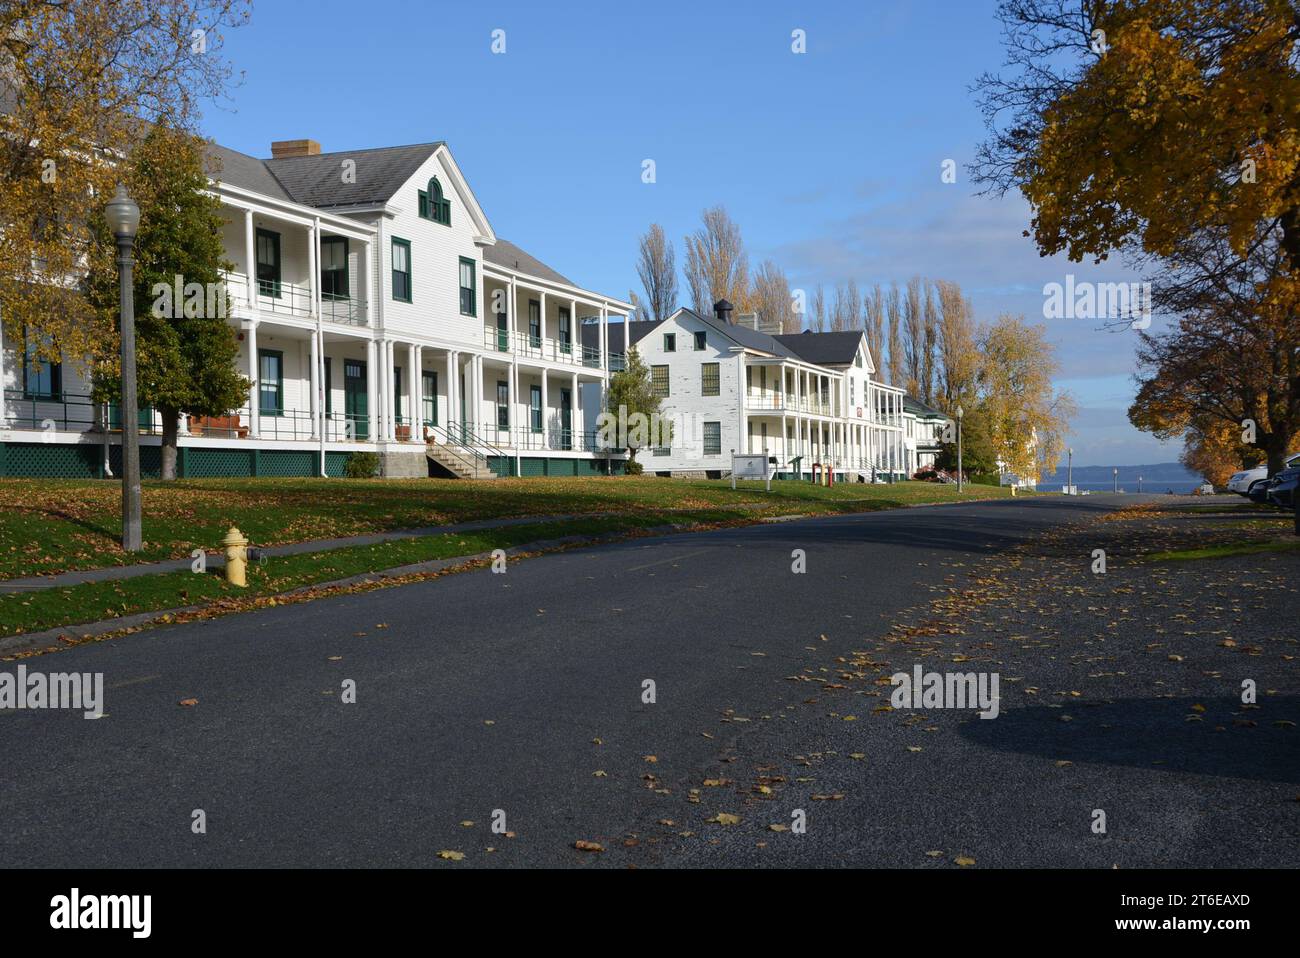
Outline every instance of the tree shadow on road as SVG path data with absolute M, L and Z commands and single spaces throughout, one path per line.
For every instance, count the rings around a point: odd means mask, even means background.
M 967 739 L 990 749 L 1042 756 L 1057 761 L 1138 767 L 1164 771 L 1285 783 L 1300 783 L 1300 696 L 1263 696 L 1259 708 L 1246 707 L 1235 699 L 1194 698 L 1124 699 L 1101 704 L 1065 703 L 1061 709 L 1042 706 L 1004 709 L 996 719 L 962 722 L 961 733 Z

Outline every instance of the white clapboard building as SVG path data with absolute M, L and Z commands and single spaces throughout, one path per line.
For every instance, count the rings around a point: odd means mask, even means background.
M 863 331 L 771 335 L 731 320 L 732 306 L 724 300 L 716 304 L 712 316 L 702 316 L 685 307 L 659 322 L 632 322 L 623 327 L 611 327 L 613 336 L 624 332 L 649 369 L 664 415 L 674 425 L 669 443 L 640 451 L 637 459 L 648 474 L 721 476 L 729 472 L 732 453 L 765 453 L 776 458 L 779 477 L 811 477 L 815 466 L 832 471 L 838 481 L 872 481 L 909 476 L 905 453 L 903 391 L 875 379 L 876 368 Z
M 595 447 L 596 421 L 611 372 L 621 368 L 623 355 L 609 344 L 610 318 L 626 315 L 631 305 L 583 287 L 497 235 L 445 142 L 324 154 L 311 139 L 273 143 L 269 160 L 211 146 L 212 186 L 227 216 L 222 238 L 230 263 L 228 321 L 239 341 L 239 370 L 252 382 L 245 404 L 218 418 L 182 417 L 178 461 L 183 476 L 340 474 L 350 451 L 377 452 L 386 475 L 582 474 L 621 470 L 624 456 Z M 121 421 L 116 409 L 96 408 L 76 357 L 41 363 L 13 335 L 0 345 L 0 475 L 90 476 L 117 473 Z M 161 423 L 152 409 L 139 411 L 143 474 L 156 474 Z

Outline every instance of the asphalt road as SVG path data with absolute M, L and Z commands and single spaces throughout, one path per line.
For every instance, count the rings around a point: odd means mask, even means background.
M 96 721 L 65 712 L 0 712 L 0 866 L 402 866 L 839 864 L 928 866 L 966 853 L 987 864 L 1060 865 L 1161 864 L 1171 836 L 1213 827 L 1202 816 L 1258 782 L 1245 775 L 1190 776 L 1171 794 L 1171 775 L 1094 754 L 1075 758 L 1100 770 L 1084 792 L 1042 786 L 1045 757 L 1015 743 L 1030 720 L 1015 711 L 992 723 L 945 712 L 922 757 L 894 745 L 883 722 L 858 721 L 809 705 L 810 688 L 789 678 L 813 664 L 831 676 L 844 657 L 974 570 L 1043 532 L 1105 511 L 1110 497 L 1005 500 L 792 522 L 630 542 L 521 561 L 502 575 L 483 570 L 410 585 L 160 629 L 27 660 L 28 670 L 103 672 L 107 715 Z M 1100 854 L 1085 817 L 1110 789 L 1145 803 L 1157 821 Z M 739 807 L 769 768 L 776 783 L 769 807 Z M 808 810 L 808 834 L 767 833 L 797 805 Z M 1220 821 L 1223 849 L 1263 839 Z M 733 811 L 746 820 L 736 828 L 708 824 L 706 818 Z M 1295 789 L 1286 763 L 1269 786 Z M 206 815 L 206 835 L 191 831 L 196 808 Z M 575 851 L 577 840 L 599 842 L 604 853 Z M 791 571 L 796 549 L 806 552 L 806 573 Z M 512 837 L 490 830 L 498 809 Z M 356 703 L 342 701 L 346 681 L 355 682 Z M 643 702 L 645 679 L 654 681 L 655 702 Z M 731 773 L 731 786 L 702 786 Z M 820 789 L 846 798 L 813 799 Z

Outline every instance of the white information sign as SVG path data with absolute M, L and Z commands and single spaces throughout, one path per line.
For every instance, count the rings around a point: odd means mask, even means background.
M 737 479 L 752 479 L 765 481 L 767 490 L 770 491 L 770 485 L 773 472 L 773 464 L 768 456 L 764 454 L 736 454 L 732 453 L 732 486 L 733 490 Z

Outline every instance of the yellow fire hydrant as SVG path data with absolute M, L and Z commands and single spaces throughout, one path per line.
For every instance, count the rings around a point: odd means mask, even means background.
M 237 527 L 232 526 L 221 543 L 225 546 L 225 575 L 227 582 L 238 587 L 247 587 L 246 576 L 247 548 L 249 541 L 240 531 Z

